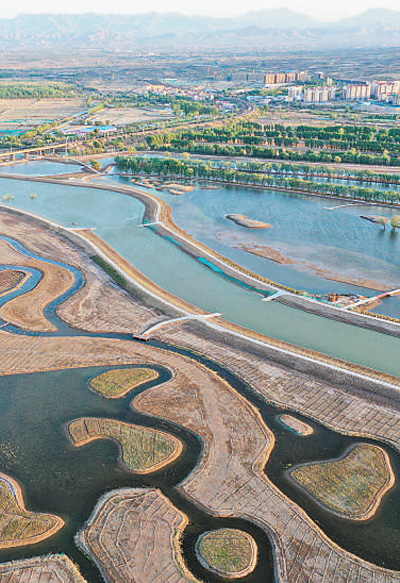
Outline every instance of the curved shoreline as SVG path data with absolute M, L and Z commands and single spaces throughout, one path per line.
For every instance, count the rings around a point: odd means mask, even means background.
M 203 320 L 202 324 L 215 333 L 222 333 L 228 342 L 226 335 L 230 336 L 231 341 L 245 341 L 267 350 L 270 359 L 277 363 L 290 366 L 296 370 L 307 371 L 325 380 L 336 382 L 341 379 L 345 382 L 351 382 L 353 386 L 360 386 L 364 391 L 366 382 L 371 387 L 379 387 L 380 392 L 383 388 L 398 391 L 400 387 L 398 377 L 391 374 L 382 372 L 286 342 L 246 328 L 219 318 L 217 324 L 210 320 Z M 140 272 L 106 243 L 91 231 L 91 239 L 80 233 L 49 220 L 19 209 L 0 206 L 0 208 L 11 214 L 24 217 L 35 222 L 46 229 L 54 230 L 76 245 L 89 255 L 98 254 L 103 259 L 127 280 L 126 291 L 140 292 L 154 301 L 186 315 L 203 313 L 205 312 L 161 288 Z M 98 241 L 104 250 L 100 249 L 94 241 Z
M 294 468 L 287 473 L 287 477 L 296 487 L 310 498 L 320 507 L 326 511 L 340 518 L 356 521 L 365 521 L 374 517 L 378 510 L 383 498 L 388 491 L 395 485 L 396 481 L 395 475 L 387 452 L 379 446 L 373 446 L 379 450 L 383 457 L 387 467 L 389 476 L 385 483 L 380 489 L 374 500 L 366 511 L 357 515 L 334 510 L 322 502 L 305 487 L 293 478 L 291 472 L 298 468 Z M 302 467 L 307 467 L 326 464 L 328 463 L 342 461 L 355 449 L 364 444 L 354 444 L 345 450 L 345 452 L 338 458 L 330 459 L 321 461 L 302 464 Z
M 95 441 L 102 440 L 106 440 L 114 442 L 117 446 L 119 451 L 118 460 L 119 465 L 126 471 L 141 475 L 150 474 L 166 467 L 177 460 L 180 456 L 183 450 L 183 445 L 182 441 L 172 435 L 157 429 L 156 429 L 134 425 L 135 428 L 144 429 L 150 432 L 159 434 L 171 441 L 175 444 L 174 452 L 165 460 L 159 462 L 145 469 L 134 469 L 124 462 L 123 456 L 124 452 L 124 448 L 117 438 L 102 434 L 94 435 L 87 434 L 78 444 L 72 435 L 70 429 L 71 425 L 78 421 L 89 419 L 84 417 L 75 419 L 66 424 L 66 433 L 73 446 L 78 449 Z M 131 425 L 124 422 L 119 422 L 124 425 Z
M 0 542 L 0 549 L 6 549 L 31 545 L 39 543 L 49 538 L 62 529 L 66 522 L 60 517 L 53 514 L 47 514 L 48 516 L 52 516 L 56 522 L 54 526 L 45 533 L 22 540 L 17 540 L 6 542 Z M 15 500 L 22 512 L 41 515 L 41 513 L 33 513 L 26 508 L 22 489 L 20 485 L 17 481 L 5 474 L 0 473 L 0 480 L 7 483 L 14 494 Z
M 269 295 L 283 290 L 284 295 L 273 300 L 289 305 L 294 308 L 320 316 L 329 318 L 353 325 L 394 336 L 400 337 L 400 319 L 393 318 L 377 314 L 367 314 L 354 311 L 345 311 L 340 308 L 310 298 L 306 298 L 300 295 L 300 291 L 275 282 L 248 270 L 201 243 L 197 241 L 173 221 L 171 207 L 164 201 L 153 194 L 137 190 L 130 186 L 116 186 L 112 184 L 105 185 L 72 179 L 67 182 L 56 178 L 30 176 L 24 177 L 6 174 L 0 177 L 20 181 L 29 181 L 82 187 L 114 192 L 127 195 L 139 200 L 146 206 L 142 224 L 151 223 L 158 223 L 149 227 L 158 235 L 179 245 L 180 249 L 196 260 L 201 257 L 207 261 L 212 261 L 229 279 L 233 279 L 239 285 L 251 288 L 261 294 L 265 292 Z M 0 208 L 35 217 L 28 211 L 24 211 L 2 204 Z M 336 200 L 341 197 L 330 196 Z M 51 221 L 46 221 L 50 224 L 56 224 Z M 179 300 L 187 305 L 183 300 Z

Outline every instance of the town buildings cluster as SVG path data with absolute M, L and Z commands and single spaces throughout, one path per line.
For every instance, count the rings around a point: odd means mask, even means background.
M 301 101 L 307 103 L 324 103 L 332 101 L 336 99 L 342 99 L 346 101 L 364 101 L 373 100 L 384 103 L 400 106 L 400 81 L 382 81 L 364 82 L 338 81 L 334 85 L 334 81 L 328 77 L 326 78 L 324 72 L 316 72 L 311 75 L 308 72 L 302 71 L 297 72 L 279 73 L 269 73 L 264 76 L 264 85 L 268 87 L 283 85 L 289 85 L 287 100 L 291 102 Z

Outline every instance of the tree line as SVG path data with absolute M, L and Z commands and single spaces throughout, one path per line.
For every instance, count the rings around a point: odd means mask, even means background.
M 361 199 L 370 202 L 400 203 L 400 193 L 394 190 L 381 190 L 348 184 L 341 184 L 325 182 L 323 183 L 293 175 L 287 176 L 241 168 L 233 168 L 228 164 L 220 164 L 209 161 L 181 159 L 170 157 L 165 158 L 157 157 L 128 156 L 128 157 L 116 157 L 116 165 L 119 171 L 139 174 L 156 175 L 160 177 L 176 177 L 188 179 L 201 179 L 236 184 L 244 184 L 257 186 L 277 188 L 286 190 L 335 196 L 345 198 Z

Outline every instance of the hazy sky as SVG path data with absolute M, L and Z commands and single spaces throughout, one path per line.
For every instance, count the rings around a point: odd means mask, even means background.
M 379 7 L 400 10 L 400 0 L 336 0 L 332 2 L 327 2 L 323 0 L 264 0 L 249 0 L 245 3 L 238 0 L 202 0 L 195 3 L 187 0 L 147 0 L 143 3 L 136 0 L 113 0 L 112 2 L 104 0 L 70 0 L 66 1 L 54 0 L 13 0 L 13 2 L 0 2 L 0 17 L 12 17 L 19 13 L 61 12 L 78 13 L 94 11 L 96 12 L 131 13 L 146 12 L 152 10 L 162 12 L 178 11 L 187 14 L 197 14 L 217 16 L 233 16 L 248 11 L 276 8 L 283 6 L 312 15 L 319 19 L 334 20 L 347 16 L 351 16 L 367 9 Z

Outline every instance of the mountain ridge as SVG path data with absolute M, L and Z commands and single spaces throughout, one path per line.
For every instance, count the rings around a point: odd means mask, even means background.
M 189 16 L 178 13 L 163 13 L 151 12 L 129 15 L 91 13 L 81 14 L 21 14 L 12 19 L 0 19 L 0 50 L 30 48 L 93 48 L 108 43 L 111 51 L 120 48 L 137 48 L 140 44 L 147 48 L 151 45 L 173 48 L 190 46 L 208 49 L 238 46 L 268 48 L 295 48 L 297 41 L 299 48 L 338 47 L 400 46 L 400 11 L 384 9 L 373 9 L 365 11 L 356 16 L 329 23 L 317 20 L 310 16 L 284 8 L 252 12 L 229 18 L 216 18 L 201 16 Z

